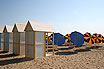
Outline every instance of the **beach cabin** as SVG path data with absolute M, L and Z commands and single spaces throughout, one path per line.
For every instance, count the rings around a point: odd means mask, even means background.
M 3 50 L 3 27 L 0 27 L 0 50 Z
M 13 33 L 12 32 L 13 26 L 5 25 L 3 32 L 4 34 L 4 43 L 3 50 L 7 52 L 13 52 Z
M 12 31 L 13 33 L 13 53 L 19 55 L 25 55 L 25 34 L 24 30 L 26 25 L 24 24 L 15 24 Z
M 32 21 L 28 21 L 28 22 L 25 29 L 25 57 L 32 58 L 37 58 L 41 57 L 46 56 L 46 33 L 53 33 L 53 38 L 54 36 L 54 30 L 52 26 L 50 24 L 38 22 Z M 53 56 L 54 54 L 54 38 L 53 40 Z

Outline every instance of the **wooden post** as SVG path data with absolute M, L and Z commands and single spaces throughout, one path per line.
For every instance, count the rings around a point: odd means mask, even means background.
M 19 33 L 19 37 L 18 48 L 18 53 L 20 56 L 20 31 Z
M 35 32 L 33 32 L 33 39 L 34 43 L 33 41 L 34 45 L 33 48 L 34 46 L 34 55 L 33 53 L 34 57 L 34 60 L 36 58 L 35 55 Z
M 9 53 L 9 47 L 10 41 L 9 43 L 10 33 L 8 33 L 8 46 L 7 50 Z M 6 42 L 6 44 L 7 44 L 7 43 Z
M 46 33 L 44 33 L 44 57 L 46 57 Z
M 53 44 L 52 42 L 53 46 L 53 57 L 54 55 L 54 31 L 53 34 Z
M 5 51 L 5 31 L 4 33 L 4 40 L 3 47 L 3 51 Z
M 47 34 L 47 55 L 48 53 L 48 32 Z
M 25 32 L 25 57 L 27 57 L 26 54 L 26 50 L 27 44 L 26 46 L 27 40 L 26 41 L 27 37 L 26 33 L 28 32 Z
M 13 34 L 13 54 L 14 52 L 14 44 L 15 46 L 14 41 L 14 31 Z

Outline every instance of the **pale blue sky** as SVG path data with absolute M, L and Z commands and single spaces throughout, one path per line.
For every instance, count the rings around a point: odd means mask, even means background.
M 78 31 L 82 33 L 88 32 L 93 33 L 100 33 L 104 35 L 104 17 L 104 0 L 0 0 L 0 26 L 3 26 L 7 24 L 10 25 L 12 25 L 16 23 L 22 23 L 27 24 L 25 23 L 29 20 L 34 21 L 38 21 L 48 23 L 52 25 L 55 28 L 56 32 L 61 32 L 59 33 L 65 34 L 70 33 L 74 31 Z

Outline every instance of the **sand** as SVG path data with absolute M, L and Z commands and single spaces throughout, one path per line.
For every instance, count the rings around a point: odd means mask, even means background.
M 61 51 L 57 51 L 55 56 L 44 57 L 35 59 L 36 60 L 24 58 L 24 56 L 19 56 L 13 55 L 10 53 L 6 53 L 0 52 L 0 69 L 104 69 L 104 49 L 102 48 L 98 49 L 90 48 L 85 49 L 85 48 L 80 49 L 76 48 L 74 52 L 72 51 L 66 50 L 65 52 L 64 50 L 60 52 Z

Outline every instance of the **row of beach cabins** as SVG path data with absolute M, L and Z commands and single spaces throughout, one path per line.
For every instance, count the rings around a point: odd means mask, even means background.
M 14 24 L 14 26 L 5 25 L 4 27 L 0 27 L 0 49 L 3 51 L 8 52 L 12 52 L 14 54 L 19 55 L 23 55 L 28 58 L 35 58 L 47 56 L 49 54 L 46 54 L 46 45 L 49 45 L 47 44 L 46 43 L 46 35 L 47 37 L 48 33 L 52 33 L 53 35 L 53 37 L 54 37 L 54 29 L 53 28 L 50 24 L 44 23 L 33 21 L 28 21 L 27 24 Z M 53 50 L 52 55 L 54 55 L 54 40 L 55 39 L 53 38 L 53 41 L 52 46 Z

